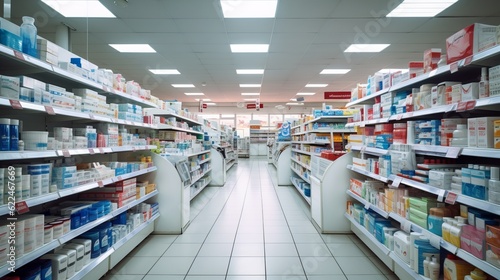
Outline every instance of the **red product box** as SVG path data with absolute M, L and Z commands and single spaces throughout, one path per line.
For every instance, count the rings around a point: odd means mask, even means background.
M 441 49 L 439 48 L 431 48 L 433 49 L 429 49 L 424 52 L 423 63 L 424 61 L 423 69 L 424 67 L 424 73 L 430 72 L 431 71 L 437 68 L 437 65 L 441 57 Z
M 492 47 L 496 46 L 496 26 L 476 23 L 464 28 L 446 39 L 446 45 L 447 63 L 450 64 Z
M 409 77 L 410 79 L 415 77 L 423 73 L 424 71 L 424 62 L 422 61 L 411 61 L 413 62 L 409 62 Z
M 373 120 L 373 108 L 369 108 L 367 111 L 368 115 L 368 120 Z
M 493 245 L 497 247 L 500 247 L 500 227 L 498 226 L 493 226 L 487 225 L 486 232 L 486 242 Z
M 143 123 L 149 124 L 153 124 L 153 122 L 154 116 L 144 116 L 143 119 Z

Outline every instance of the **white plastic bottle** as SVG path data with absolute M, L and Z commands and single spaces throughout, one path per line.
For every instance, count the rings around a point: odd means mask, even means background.
M 430 263 L 428 264 L 429 270 L 429 278 L 432 280 L 437 280 L 439 279 L 440 271 L 440 265 L 437 261 L 436 257 L 432 257 L 432 259 Z
M 490 202 L 497 203 L 497 199 L 495 195 L 500 192 L 500 168 L 498 167 L 491 167 L 490 179 L 488 182 L 488 199 Z
M 429 263 L 431 262 L 431 258 L 430 256 L 426 256 L 426 258 L 423 262 L 424 270 L 424 276 L 428 278 L 430 277 Z

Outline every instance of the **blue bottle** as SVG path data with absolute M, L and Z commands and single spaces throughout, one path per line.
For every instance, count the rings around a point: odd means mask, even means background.
M 22 52 L 31 56 L 38 58 L 37 47 L 37 29 L 34 24 L 35 19 L 27 16 L 22 17 L 23 22 L 20 28 L 20 32 L 22 43 Z

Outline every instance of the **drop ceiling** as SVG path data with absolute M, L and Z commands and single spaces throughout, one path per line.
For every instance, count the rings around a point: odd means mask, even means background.
M 275 19 L 223 19 L 219 0 L 100 0 L 117 18 L 105 19 L 65 18 L 38 0 L 24 0 L 12 2 L 12 21 L 19 24 L 23 15 L 34 16 L 41 36 L 54 41 L 56 28 L 63 22 L 75 29 L 71 34 L 71 51 L 104 68 L 112 69 L 116 73 L 120 73 L 128 80 L 138 81 L 144 88 L 152 90 L 153 94 L 163 99 L 174 99 L 187 103 L 194 103 L 197 96 L 185 96 L 184 92 L 203 92 L 205 96 L 220 105 L 241 102 L 249 96 L 241 96 L 242 92 L 260 92 L 261 103 L 286 103 L 299 92 L 316 92 L 315 96 L 305 96 L 305 102 L 323 102 L 323 91 L 350 91 L 356 84 L 365 82 L 367 76 L 383 68 L 407 68 L 408 61 L 422 60 L 423 51 L 429 48 L 444 48 L 445 38 L 469 24 L 476 22 L 500 25 L 499 0 L 461 0 L 434 18 L 386 18 L 390 7 L 402 1 L 398 0 L 279 0 Z M 129 54 L 119 53 L 108 45 L 118 43 L 148 43 L 158 52 L 150 54 Z M 343 53 L 344 48 L 353 43 L 386 43 L 391 45 L 380 53 Z M 269 53 L 230 53 L 229 44 L 244 43 L 269 44 Z M 319 75 L 324 68 L 347 68 L 352 70 L 344 75 Z M 177 69 L 181 75 L 154 75 L 147 69 Z M 236 69 L 265 69 L 264 75 L 236 75 Z M 238 86 L 243 83 L 263 84 L 260 89 L 243 89 Z M 304 88 L 307 83 L 327 83 L 327 88 Z M 170 84 L 195 84 L 195 89 L 174 88 Z

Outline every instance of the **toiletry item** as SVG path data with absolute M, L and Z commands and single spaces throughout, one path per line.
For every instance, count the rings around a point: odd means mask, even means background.
M 19 120 L 15 119 L 11 119 L 10 122 L 10 150 L 13 151 L 18 151 L 19 149 Z
M 75 272 L 76 272 L 80 271 L 83 267 L 84 263 L 84 259 L 85 253 L 84 245 L 80 244 L 72 243 L 67 243 L 69 244 L 65 244 L 64 247 L 66 249 L 70 249 L 75 250 L 76 254 Z
M 462 228 L 465 224 L 456 222 L 456 225 L 453 225 L 450 231 L 450 243 L 457 247 L 460 247 L 460 237 L 462 229 Z
M 465 275 L 469 274 L 474 268 L 472 265 L 452 254 L 448 254 L 443 264 L 443 274 L 445 280 L 460 280 L 464 279 Z
M 417 239 L 418 240 L 422 235 L 422 234 L 415 232 L 411 232 L 410 235 L 409 254 L 410 262 L 410 266 L 414 271 L 418 271 L 418 267 L 414 264 L 416 263 L 415 259 L 419 260 L 418 259 L 418 252 L 414 246 Z
M 430 256 L 426 256 L 426 259 L 424 261 L 424 276 L 428 278 L 430 277 L 429 264 L 431 262 L 431 258 Z
M 66 255 L 68 259 L 67 264 L 67 279 L 69 279 L 74 276 L 75 272 L 76 260 L 76 250 L 72 249 L 61 248 L 63 249 L 58 249 L 54 252 L 57 254 Z
M 479 83 L 479 98 L 484 98 L 489 97 L 490 94 L 489 89 L 489 83 L 487 75 L 487 71 L 488 72 L 486 67 L 482 67 L 481 72 L 481 79 Z
M 429 278 L 432 280 L 437 280 L 439 279 L 440 271 L 440 265 L 436 258 L 436 257 L 433 256 L 428 266 L 429 268 Z
M 488 277 L 487 276 L 483 271 L 477 268 L 475 268 L 470 274 L 470 275 L 471 276 L 466 276 L 465 280 L 469 277 L 470 280 L 487 280 Z
M 10 119 L 6 118 L 0 118 L 0 151 L 9 151 L 10 149 Z
M 84 246 L 84 256 L 83 260 L 84 265 L 86 265 L 90 263 L 91 258 L 92 244 L 91 240 L 87 239 L 75 239 L 71 240 L 71 243 L 80 244 Z
M 24 142 L 23 140 L 19 140 L 18 143 L 18 150 L 20 151 L 24 151 L 25 147 Z
M 401 231 L 396 231 L 393 236 L 394 244 L 394 250 L 395 254 L 399 256 L 405 263 L 409 264 L 410 262 L 410 236 L 408 233 Z
M 35 19 L 27 16 L 22 17 L 23 22 L 20 27 L 20 34 L 22 42 L 22 52 L 36 58 L 38 57 L 37 50 L 37 29 L 34 24 Z
M 91 230 L 81 235 L 81 238 L 90 239 L 91 241 L 91 258 L 93 259 L 99 257 L 101 253 L 101 248 L 99 235 L 99 231 L 97 231 Z
M 491 167 L 491 171 L 490 174 L 491 178 L 488 182 L 488 191 L 490 192 L 499 193 L 500 191 L 500 168 L 498 167 Z M 488 196 L 488 199 L 490 202 L 496 198 Z
M 467 134 L 468 136 L 467 125 L 465 124 L 457 124 L 457 129 L 453 131 L 453 137 L 451 142 L 451 146 L 458 147 L 467 147 L 468 145 L 468 141 Z
M 51 260 L 52 264 L 52 279 L 55 280 L 63 280 L 67 279 L 67 271 L 68 257 L 67 255 L 59 254 L 48 254 L 42 256 L 41 259 L 46 259 Z
M 40 280 L 52 280 L 52 263 L 50 260 L 44 259 L 46 260 L 40 259 L 39 258 L 38 263 L 39 263 L 41 268 L 40 275 L 41 276 Z

